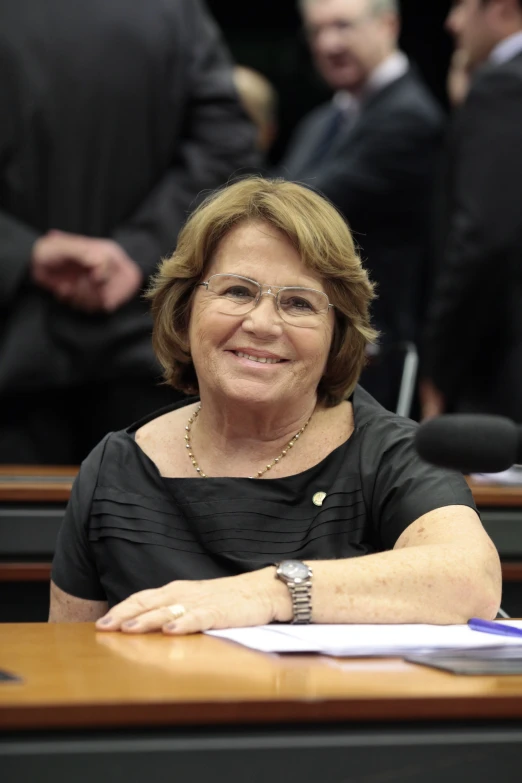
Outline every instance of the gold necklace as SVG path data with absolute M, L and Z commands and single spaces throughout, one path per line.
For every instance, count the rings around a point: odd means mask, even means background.
M 303 433 L 311 420 L 313 413 L 302 427 L 293 437 L 278 456 L 262 470 L 258 471 L 256 476 L 249 476 L 250 479 L 259 478 L 282 460 L 292 448 Z M 207 476 L 199 466 L 194 454 L 190 439 L 191 428 L 201 410 L 201 404 L 189 419 L 185 428 L 186 432 L 184 438 L 186 442 L 185 446 L 188 451 L 188 456 L 200 477 L 206 478 Z

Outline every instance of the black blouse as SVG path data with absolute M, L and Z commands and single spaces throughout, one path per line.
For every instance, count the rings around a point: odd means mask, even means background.
M 412 442 L 417 424 L 388 412 L 359 387 L 353 397 L 355 429 L 351 437 L 318 464 L 301 473 L 280 479 L 216 478 L 164 478 L 135 441 L 136 429 L 159 415 L 194 401 L 188 400 L 156 412 L 125 430 L 107 435 L 81 465 L 58 538 L 51 577 L 62 590 L 82 599 L 107 600 L 110 607 L 137 591 L 161 586 L 176 579 L 204 579 L 235 575 L 265 567 L 283 559 L 324 560 L 360 556 L 393 548 L 403 531 L 420 516 L 436 508 L 454 504 L 475 507 L 470 490 L 461 475 L 429 466 L 417 456 Z M 327 494 L 321 506 L 314 504 L 314 495 L 319 492 Z

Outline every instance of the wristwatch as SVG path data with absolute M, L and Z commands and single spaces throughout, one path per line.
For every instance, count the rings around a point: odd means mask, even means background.
M 312 598 L 311 593 L 313 572 L 311 568 L 303 562 L 296 560 L 286 560 L 276 564 L 276 576 L 287 585 L 291 597 L 293 609 L 293 618 L 292 622 L 295 624 L 307 624 L 312 622 Z

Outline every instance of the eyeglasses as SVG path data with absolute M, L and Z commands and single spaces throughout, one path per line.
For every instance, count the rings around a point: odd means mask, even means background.
M 205 287 L 208 292 L 219 299 L 220 312 L 229 315 L 244 315 L 253 310 L 259 303 L 262 296 L 267 295 L 273 296 L 278 311 L 284 321 L 295 326 L 313 328 L 321 325 L 324 321 L 324 317 L 334 306 L 330 303 L 326 293 L 313 289 L 298 286 L 284 287 L 269 285 L 262 285 L 256 281 L 239 275 L 229 274 L 214 274 L 206 281 L 197 285 Z
M 328 24 L 318 25 L 305 25 L 303 29 L 304 34 L 308 41 L 315 42 L 323 32 L 334 32 L 340 36 L 345 35 L 350 35 L 355 32 L 374 16 L 371 12 L 369 12 L 351 20 L 345 19 L 339 19 Z

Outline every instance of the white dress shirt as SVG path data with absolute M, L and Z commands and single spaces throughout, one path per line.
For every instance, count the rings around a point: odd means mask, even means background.
M 371 74 L 366 84 L 360 94 L 356 95 L 346 90 L 338 90 L 333 97 L 333 102 L 345 115 L 349 123 L 353 122 L 357 117 L 365 100 L 400 78 L 409 70 L 409 61 L 406 55 L 400 51 L 396 51 L 387 57 Z
M 489 58 L 490 62 L 499 65 L 509 61 L 522 52 L 522 30 L 521 30 L 500 42 L 493 50 Z

